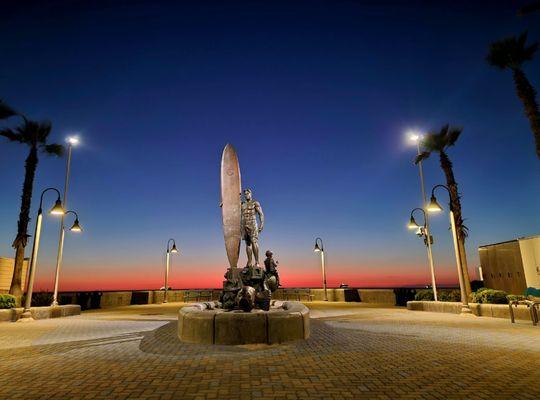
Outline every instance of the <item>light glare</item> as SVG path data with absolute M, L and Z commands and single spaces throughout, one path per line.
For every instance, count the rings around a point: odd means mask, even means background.
M 76 136 L 71 136 L 66 138 L 66 142 L 67 142 L 72 145 L 77 145 L 79 142 L 79 138 Z

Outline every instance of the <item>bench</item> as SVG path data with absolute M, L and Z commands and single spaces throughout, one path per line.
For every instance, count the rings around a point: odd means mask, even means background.
M 188 302 L 193 301 L 197 302 L 204 301 L 212 301 L 213 299 L 213 291 L 211 290 L 189 290 L 184 292 L 184 302 Z
M 513 308 L 512 306 L 516 307 L 519 305 L 526 305 L 529 309 L 531 320 L 534 326 L 538 325 L 539 319 L 538 310 L 536 310 L 540 308 L 540 298 L 532 296 L 528 296 L 526 300 L 515 300 L 509 301 L 509 311 L 510 315 L 511 323 L 515 323 L 515 318 Z

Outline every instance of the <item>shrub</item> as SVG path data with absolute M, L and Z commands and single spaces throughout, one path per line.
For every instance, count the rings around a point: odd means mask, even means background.
M 471 302 L 485 304 L 508 304 L 507 293 L 501 290 L 497 290 L 485 288 L 480 288 L 475 292 L 471 293 L 470 300 Z
M 440 291 L 438 294 L 438 299 L 441 301 L 456 302 L 460 302 L 461 300 L 461 294 L 460 290 L 454 289 L 452 290 Z
M 16 301 L 15 297 L 11 295 L 7 294 L 0 294 L 0 309 L 9 309 L 15 307 Z
M 35 307 L 46 306 L 50 306 L 53 300 L 53 293 L 49 292 L 36 292 L 38 293 L 34 293 L 33 292 L 31 305 Z
M 433 289 L 423 289 L 422 290 L 418 290 L 415 295 L 415 300 L 420 301 L 433 301 L 434 299 Z
M 37 307 L 50 306 L 53 300 L 53 293 L 51 292 L 35 292 L 32 295 L 31 307 Z M 26 299 L 26 295 L 22 296 L 22 303 L 24 306 Z

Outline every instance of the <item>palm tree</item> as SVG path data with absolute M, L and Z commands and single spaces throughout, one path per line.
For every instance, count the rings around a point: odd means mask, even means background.
M 421 145 L 423 149 L 422 153 L 418 155 L 415 161 L 416 164 L 421 161 L 427 158 L 434 152 L 438 153 L 441 168 L 445 174 L 447 186 L 450 192 L 450 198 L 451 208 L 454 214 L 458 239 L 458 246 L 462 265 L 464 282 L 467 295 L 471 294 L 471 287 L 467 265 L 467 260 L 465 248 L 465 239 L 468 235 L 468 229 L 464 224 L 458 186 L 454 176 L 453 165 L 446 152 L 449 147 L 453 146 L 458 139 L 463 129 L 456 127 L 451 127 L 447 124 L 441 128 L 439 132 L 430 132 L 422 140 Z
M 503 69 L 511 69 L 518 98 L 520 99 L 524 107 L 526 115 L 529 121 L 536 145 L 536 152 L 538 157 L 540 157 L 540 114 L 538 105 L 536 101 L 536 91 L 527 78 L 522 69 L 523 63 L 532 59 L 539 46 L 538 41 L 528 46 L 526 44 L 527 36 L 527 32 L 523 32 L 518 38 L 514 36 L 494 42 L 490 45 L 489 53 L 485 60 L 491 65 Z
M 5 137 L 11 141 L 29 146 L 29 153 L 26 159 L 25 166 L 25 171 L 17 233 L 16 237 L 12 245 L 16 249 L 14 270 L 10 290 L 11 294 L 19 298 L 22 294 L 21 282 L 25 248 L 27 244 L 29 235 L 27 234 L 30 217 L 29 216 L 31 206 L 34 178 L 39 159 L 37 154 L 41 151 L 46 154 L 61 156 L 64 149 L 62 145 L 58 144 L 47 144 L 47 140 L 52 128 L 50 122 L 38 122 L 30 120 L 20 114 L 23 120 L 23 124 L 13 129 L 7 128 L 0 129 L 0 136 Z

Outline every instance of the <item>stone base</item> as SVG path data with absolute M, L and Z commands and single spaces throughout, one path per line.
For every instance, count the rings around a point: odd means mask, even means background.
M 80 315 L 81 311 L 81 305 L 71 305 L 50 306 L 40 307 L 31 307 L 30 311 L 34 320 L 41 319 L 56 318 L 76 315 Z M 0 310 L 0 321 L 17 321 L 21 316 L 24 310 L 21 306 L 17 308 L 7 309 Z
M 182 308 L 179 312 L 178 325 L 178 336 L 181 341 L 192 343 L 228 345 L 261 344 L 277 344 L 294 340 L 307 339 L 310 333 L 309 328 L 309 309 L 299 302 L 279 301 L 273 300 L 271 305 L 270 311 L 254 310 L 248 313 L 240 311 L 226 311 L 220 308 L 220 302 L 198 303 Z

